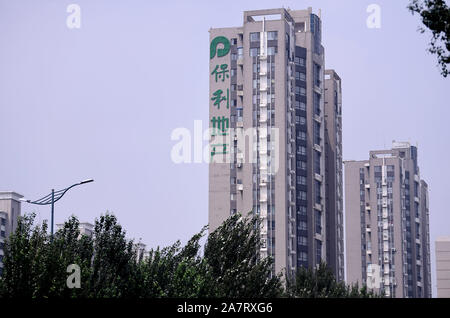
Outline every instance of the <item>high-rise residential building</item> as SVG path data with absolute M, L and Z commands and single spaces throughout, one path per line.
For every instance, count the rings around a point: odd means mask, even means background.
M 437 298 L 450 298 L 450 236 L 445 236 L 441 237 L 438 237 L 435 242 L 436 271 L 437 293 Z
M 342 109 L 341 86 L 341 79 L 334 70 L 325 70 L 325 103 L 324 107 L 325 111 L 325 176 L 326 184 L 325 188 L 326 218 L 326 258 L 328 266 L 332 269 L 335 274 L 336 278 L 340 281 L 344 280 L 344 230 L 343 225 L 344 221 L 343 210 L 343 194 L 342 137 Z
M 4 249 L 6 241 L 10 234 L 14 232 L 17 226 L 17 220 L 21 213 L 21 202 L 20 200 L 23 196 L 17 193 L 9 191 L 10 192 L 0 192 L 0 276 L 3 271 L 3 265 Z
M 211 136 L 210 146 L 209 187 L 209 230 L 213 230 L 232 214 L 253 212 L 262 219 L 260 257 L 270 256 L 274 258 L 274 272 L 293 271 L 299 266 L 314 267 L 322 261 L 329 263 L 338 278 L 343 279 L 342 196 L 341 98 L 341 80 L 335 72 L 325 70 L 320 13 L 317 15 L 309 8 L 305 10 L 276 9 L 245 11 L 243 25 L 239 27 L 210 29 L 210 67 L 209 124 Z
M 357 161 L 345 161 L 345 201 L 347 282 L 352 283 L 359 283 L 391 297 L 431 297 L 431 287 L 429 231 L 428 186 L 420 177 L 417 155 L 417 148 L 406 142 L 394 142 L 391 150 L 370 151 L 369 160 Z

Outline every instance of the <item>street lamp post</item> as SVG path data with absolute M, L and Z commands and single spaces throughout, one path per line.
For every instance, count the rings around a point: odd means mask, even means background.
M 64 189 L 57 191 L 53 190 L 52 188 L 51 193 L 37 200 L 33 201 L 22 198 L 21 201 L 37 205 L 47 205 L 51 204 L 51 237 L 53 240 L 54 228 L 54 206 L 55 202 L 56 202 L 62 198 L 67 191 L 76 186 L 92 182 L 95 181 L 92 179 L 89 179 L 76 183 Z

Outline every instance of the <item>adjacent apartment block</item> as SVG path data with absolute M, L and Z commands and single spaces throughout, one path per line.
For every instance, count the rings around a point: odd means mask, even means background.
M 320 17 L 309 8 L 304 10 L 271 9 L 244 12 L 243 26 L 237 27 L 210 29 L 210 63 L 209 126 L 211 131 L 209 177 L 209 230 L 213 230 L 232 214 L 238 212 L 245 214 L 251 211 L 262 218 L 260 257 L 272 256 L 275 260 L 274 271 L 294 271 L 298 266 L 313 267 L 323 261 L 331 266 L 338 279 L 342 280 L 344 276 L 342 199 L 341 92 L 341 80 L 335 71 L 325 70 L 324 49 L 322 42 L 322 23 Z
M 24 196 L 14 192 L 0 192 L 0 275 L 2 275 L 3 269 L 3 261 L 5 242 L 7 237 L 16 229 L 17 225 L 17 220 L 21 213 L 21 203 L 20 199 Z
M 438 237 L 435 242 L 436 260 L 436 270 L 437 292 L 437 298 L 450 298 L 450 236 L 445 237 Z
M 370 151 L 369 160 L 344 162 L 345 170 L 346 249 L 347 279 L 349 283 L 358 283 L 382 292 L 391 297 L 431 297 L 430 241 L 429 230 L 428 186 L 420 177 L 417 155 L 417 148 L 406 142 L 394 142 L 391 150 Z
M 80 222 L 78 228 L 80 232 L 80 237 L 83 235 L 85 235 L 89 237 L 93 237 L 94 233 L 94 225 L 90 223 L 86 222 L 82 222 L 81 224 Z M 60 224 L 56 224 L 57 231 L 58 230 L 60 230 L 64 228 L 64 223 L 58 223 Z

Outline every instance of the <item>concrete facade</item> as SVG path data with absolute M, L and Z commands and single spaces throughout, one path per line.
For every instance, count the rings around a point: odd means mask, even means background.
M 15 230 L 17 226 L 17 220 L 21 213 L 21 202 L 20 200 L 23 196 L 17 193 L 9 191 L 10 192 L 0 192 L 0 276 L 3 271 L 3 264 L 4 248 L 6 240 Z
M 450 298 L 450 235 L 445 237 L 438 237 L 435 242 L 436 260 L 436 270 L 437 292 L 437 298 Z
M 343 277 L 343 264 L 338 262 L 336 236 L 338 225 L 336 198 L 327 195 L 327 189 L 339 187 L 335 182 L 328 188 L 326 181 L 326 169 L 330 174 L 339 172 L 340 139 L 333 135 L 341 132 L 340 114 L 334 113 L 336 101 L 340 106 L 340 80 L 336 73 L 330 71 L 329 85 L 325 80 L 324 49 L 321 43 L 321 19 L 309 9 L 303 10 L 270 9 L 244 12 L 243 26 L 239 27 L 211 29 L 209 116 L 212 133 L 209 173 L 209 218 L 210 232 L 215 229 L 232 214 L 238 212 L 244 214 L 251 212 L 258 214 L 262 220 L 261 235 L 262 248 L 259 252 L 262 257 L 271 256 L 275 259 L 274 272 L 293 271 L 299 266 L 315 267 L 321 260 L 331 264 L 336 276 Z M 325 136 L 326 116 L 334 122 L 330 125 L 329 136 Z M 334 164 L 326 165 L 327 153 Z M 225 97 L 222 102 L 217 103 L 219 95 Z M 332 211 L 330 217 L 326 209 L 328 205 Z M 329 114 L 326 107 L 333 107 Z M 330 94 L 325 93 L 328 84 Z M 334 99 L 337 90 L 338 102 Z
M 343 177 L 342 154 L 342 95 L 341 80 L 337 73 L 333 70 L 325 70 L 325 157 L 326 201 L 327 221 L 326 225 L 327 237 L 327 250 L 326 248 L 328 266 L 333 269 L 334 274 L 339 281 L 344 280 L 344 231 L 343 224 L 344 220 L 343 211 Z
M 394 142 L 391 150 L 370 151 L 369 160 L 359 161 L 345 161 L 345 202 L 347 282 L 367 286 L 377 291 L 383 291 L 388 297 L 431 297 L 431 287 L 428 208 L 428 186 L 421 178 L 417 161 L 417 148 L 407 143 Z

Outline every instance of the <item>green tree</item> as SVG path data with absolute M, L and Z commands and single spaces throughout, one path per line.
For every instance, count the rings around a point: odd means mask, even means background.
M 380 295 L 368 290 L 365 286 L 360 289 L 357 284 L 348 286 L 343 282 L 338 282 L 335 278 L 333 273 L 329 267 L 325 263 L 321 263 L 317 269 L 306 268 L 302 267 L 298 268 L 295 275 L 287 279 L 286 295 L 289 297 L 304 298 L 367 298 L 380 297 Z
M 449 73 L 448 65 L 450 62 L 450 7 L 446 4 L 444 0 L 412 0 L 408 6 L 408 9 L 414 14 L 416 13 L 420 15 L 422 22 L 425 27 L 419 29 L 421 33 L 425 32 L 426 28 L 431 31 L 432 35 L 428 50 L 433 54 L 436 54 L 438 59 L 438 64 L 441 68 L 441 73 L 445 78 Z
M 239 214 L 235 214 L 230 217 L 216 230 L 209 235 L 207 243 L 205 247 L 204 257 L 214 281 L 214 286 L 215 290 L 212 294 L 217 297 L 275 297 L 280 296 L 282 292 L 280 276 L 272 275 L 272 267 L 273 261 L 271 258 L 259 259 L 260 237 L 260 225 L 259 220 L 256 216 L 250 217 L 243 217 Z
M 28 215 L 19 219 L 17 231 L 7 240 L 4 262 L 4 273 L 0 280 L 0 296 L 5 297 L 45 298 L 54 297 L 112 298 L 187 297 L 372 297 L 376 296 L 364 288 L 360 289 L 356 286 L 348 286 L 335 280 L 331 271 L 323 264 L 316 270 L 300 268 L 294 277 L 288 277 L 285 291 L 281 279 L 281 274 L 274 275 L 272 258 L 260 259 L 258 252 L 260 248 L 260 220 L 255 216 L 244 217 L 238 214 L 231 216 L 216 230 L 209 235 L 202 256 L 200 240 L 205 236 L 206 227 L 196 234 L 183 247 L 179 241 L 169 247 L 152 249 L 146 258 L 137 258 L 136 245 L 125 237 L 126 233 L 113 215 L 107 214 L 96 220 L 93 238 L 80 235 L 78 220 L 72 216 L 52 238 L 47 234 L 47 223 L 34 226 L 34 215 Z M 66 271 L 69 264 L 77 264 L 81 270 L 81 288 L 68 288 L 66 284 L 68 275 Z
M 80 290 L 66 288 L 67 275 L 66 270 L 68 265 L 76 263 L 82 268 L 82 273 L 87 273 L 89 268 L 92 255 L 90 238 L 85 237 L 79 238 L 78 221 L 74 216 L 66 222 L 63 229 L 56 232 L 53 241 L 47 233 L 47 226 L 45 222 L 41 225 L 33 226 L 35 214 L 19 217 L 17 230 L 9 238 L 6 244 L 4 263 L 4 272 L 0 282 L 0 295 L 11 297 L 43 298 L 48 297 L 68 297 L 75 296 Z

